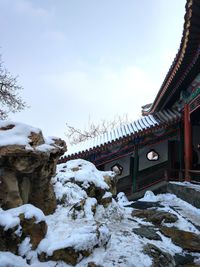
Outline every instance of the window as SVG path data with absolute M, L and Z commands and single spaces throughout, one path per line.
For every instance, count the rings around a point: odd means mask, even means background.
M 146 155 L 147 159 L 150 161 L 155 161 L 159 160 L 159 155 L 156 151 L 152 149 L 152 150 L 149 151 Z
M 111 167 L 111 169 L 114 173 L 115 172 L 116 175 L 121 175 L 123 171 L 123 167 L 119 164 L 117 163 Z

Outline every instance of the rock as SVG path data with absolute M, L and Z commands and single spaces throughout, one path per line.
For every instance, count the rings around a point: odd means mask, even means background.
M 98 203 L 100 204 L 101 202 L 101 200 L 104 195 L 106 191 L 105 189 L 95 186 L 95 184 L 91 183 L 90 183 L 88 188 L 85 188 L 86 194 L 87 192 L 88 197 L 92 197 L 96 198 Z M 82 182 L 82 185 L 79 186 L 82 187 L 84 190 L 83 184 Z
M 68 247 L 66 248 L 55 250 L 51 256 L 47 256 L 47 254 L 43 252 L 39 255 L 39 260 L 43 262 L 50 260 L 57 261 L 63 261 L 68 264 L 70 264 L 74 266 L 83 258 L 84 252 L 82 251 L 77 251 L 73 248 L 72 247 Z M 89 256 L 89 253 L 87 253 L 87 256 Z
M 17 206 L 19 206 L 23 204 L 22 197 L 21 199 L 19 188 L 18 181 L 16 177 L 15 173 L 9 170 L 4 168 L 4 170 L 1 170 L 1 175 L 0 179 L 1 183 L 0 196 L 0 201 L 3 203 L 0 203 L 3 208 L 5 208 L 4 207 L 8 209 L 13 208 Z
M 104 206 L 106 209 L 108 207 L 111 202 L 112 204 L 112 194 L 110 192 L 106 192 L 100 201 L 100 204 Z
M 113 199 L 113 193 L 116 189 L 116 185 L 114 179 L 114 172 L 105 172 L 97 170 L 93 163 L 80 159 L 69 161 L 63 164 L 59 164 L 57 169 L 57 173 L 53 181 L 55 193 L 59 204 L 72 207 L 70 213 L 73 219 L 86 217 L 88 218 L 92 218 L 96 211 L 96 207 L 99 205 L 103 205 L 104 208 L 108 208 L 108 206 L 112 203 Z M 62 184 L 64 189 L 61 194 L 59 189 Z M 79 200 L 77 197 L 79 194 Z
M 198 235 L 194 233 L 181 230 L 178 229 L 174 227 L 171 228 L 167 227 L 161 227 L 160 229 L 163 234 L 171 238 L 173 243 L 181 247 L 186 250 L 190 251 L 191 252 L 200 252 L 200 235 Z
M 0 251 L 9 251 L 15 254 L 17 253 L 19 242 L 20 244 L 20 238 L 16 233 L 16 229 L 17 231 L 18 226 L 13 227 L 6 230 L 4 230 L 4 227 L 0 226 Z
M 44 238 L 47 232 L 47 226 L 45 221 L 41 221 L 37 223 L 36 224 L 36 219 L 33 217 L 29 219 L 24 218 L 24 214 L 21 214 L 19 215 L 20 219 L 20 224 L 22 228 L 22 238 L 25 239 L 25 237 L 29 236 L 30 237 L 30 241 L 32 245 L 32 249 L 36 249 L 41 240 Z
M 135 216 L 141 218 L 145 218 L 147 222 L 148 221 L 154 223 L 152 224 L 160 225 L 162 222 L 167 223 L 173 223 L 177 221 L 178 219 L 178 217 L 174 214 L 162 211 L 152 210 L 134 210 L 132 213 L 133 218 Z
M 178 219 L 178 217 L 174 214 L 166 212 L 164 212 L 158 211 L 160 212 L 156 212 L 151 216 L 150 217 L 151 222 L 155 224 L 160 225 L 162 222 L 167 223 L 173 223 L 177 221 Z
M 114 196 L 118 195 L 117 194 L 117 186 L 116 188 L 117 180 L 116 176 L 113 171 L 112 175 L 104 175 L 104 181 L 108 184 L 109 188 L 109 190 L 112 194 Z
M 194 257 L 188 254 L 183 255 L 185 256 L 179 254 L 175 254 L 174 257 L 174 261 L 175 259 L 176 266 L 184 266 L 188 264 L 192 264 L 194 260 Z
M 54 261 L 63 261 L 68 264 L 75 265 L 81 261 L 84 257 L 88 257 L 93 251 L 96 247 L 106 246 L 106 245 L 110 238 L 110 234 L 108 229 L 105 225 L 97 223 L 88 228 L 84 226 L 84 225 L 74 232 L 72 232 L 72 237 L 75 233 L 76 238 L 74 239 L 69 236 L 63 236 L 60 240 L 55 240 L 53 244 L 48 244 L 47 240 L 43 240 L 40 244 L 38 248 L 39 254 L 39 260 L 43 262 L 51 260 Z M 77 231 L 79 231 L 81 242 L 77 237 Z
M 74 220 L 81 217 L 84 217 L 85 213 L 84 215 L 84 209 L 86 201 L 87 200 L 83 199 L 81 200 L 74 205 L 72 207 L 70 210 L 69 215 L 70 213 L 73 220 Z
M 17 255 L 19 245 L 26 237 L 30 237 L 30 242 L 32 246 L 32 249 L 36 249 L 41 240 L 44 238 L 47 232 L 47 227 L 44 215 L 42 211 L 29 204 L 28 205 L 24 205 L 18 208 L 11 209 L 6 211 L 0 211 L 0 251 L 9 251 Z
M 12 123 L 3 121 L 5 122 L 0 122 L 0 163 L 0 207 L 4 209 L 14 208 L 23 204 L 30 203 L 43 210 L 45 214 L 50 214 L 56 209 L 56 201 L 52 185 L 50 184 L 51 177 L 55 175 L 56 165 L 59 158 L 66 150 L 66 145 L 63 140 L 54 138 L 52 139 L 45 139 L 41 131 L 30 126 L 18 123 Z
M 152 227 L 146 226 L 142 226 L 139 228 L 132 229 L 132 231 L 136 234 L 151 240 L 162 240 L 160 236 L 156 233 L 156 230 Z
M 94 262 L 89 262 L 87 266 L 88 267 L 104 267 L 101 265 L 97 264 Z
M 158 207 L 163 207 L 159 202 L 155 202 L 139 201 L 135 201 L 135 202 L 127 206 L 130 207 L 137 209 L 144 210 L 149 208 Z
M 176 265 L 174 260 L 172 256 L 169 254 L 165 252 L 164 252 L 154 245 L 152 244 L 147 244 L 144 248 L 143 252 L 151 257 L 153 261 L 152 267 L 175 267 Z

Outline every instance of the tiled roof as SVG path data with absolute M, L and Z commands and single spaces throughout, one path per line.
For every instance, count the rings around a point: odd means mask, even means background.
M 183 34 L 179 50 L 168 72 L 158 93 L 152 105 L 142 111 L 143 115 L 152 114 L 158 111 L 166 108 L 172 106 L 169 104 L 173 96 L 178 96 L 178 93 L 186 87 L 187 88 L 189 82 L 194 79 L 199 72 L 200 64 L 200 0 L 187 0 L 186 5 L 185 23 L 184 24 Z
M 71 147 L 68 152 L 64 153 L 66 157 L 73 157 L 73 155 L 77 155 L 82 153 L 85 152 L 91 152 L 100 147 L 105 146 L 114 142 L 128 137 L 132 137 L 133 138 L 142 134 L 146 131 L 148 130 L 152 130 L 155 128 L 160 127 L 174 123 L 180 120 L 181 116 L 177 111 L 165 110 L 157 113 L 153 115 L 150 115 L 144 116 L 137 120 L 130 123 L 124 125 L 109 132 L 104 133 L 104 134 L 80 143 Z

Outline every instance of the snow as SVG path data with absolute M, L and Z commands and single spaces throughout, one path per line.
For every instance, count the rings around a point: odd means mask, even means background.
M 73 220 L 69 215 L 70 209 L 67 205 L 58 207 L 55 213 L 46 217 L 46 222 L 48 226 L 48 231 L 46 236 L 39 245 L 36 251 L 31 251 L 30 242 L 29 238 L 26 238 L 19 247 L 19 254 L 30 260 L 30 265 L 27 265 L 25 260 L 8 252 L 1 252 L 0 257 L 1 267 L 11 266 L 16 267 L 21 266 L 40 267 L 69 267 L 70 265 L 60 262 L 54 262 L 52 261 L 40 263 L 37 258 L 37 253 L 43 251 L 52 256 L 53 251 L 68 246 L 72 246 L 76 249 L 87 249 L 92 250 L 97 243 L 100 247 L 95 249 L 91 255 L 81 260 L 76 266 L 79 267 L 87 267 L 88 263 L 92 261 L 100 265 L 108 267 L 125 267 L 129 266 L 134 267 L 149 267 L 153 264 L 150 257 L 143 253 L 143 247 L 148 243 L 153 244 L 162 250 L 173 255 L 176 253 L 182 253 L 182 249 L 172 243 L 171 239 L 158 232 L 162 239 L 161 241 L 149 240 L 136 235 L 131 229 L 138 228 L 142 225 L 152 225 L 140 219 L 130 215 L 133 209 L 124 207 L 113 201 L 107 209 L 98 204 L 96 216 L 90 216 L 90 208 L 84 212 L 88 215 L 84 218 Z M 174 213 L 178 216 L 178 222 L 169 225 L 176 226 L 180 229 L 199 233 L 192 222 L 199 222 L 200 210 L 171 194 L 165 194 L 155 195 L 151 192 L 147 192 L 143 200 L 159 201 L 164 207 L 159 209 Z M 96 204 L 95 198 L 87 198 L 87 206 Z M 96 231 L 97 227 L 100 223 L 100 239 L 97 241 Z M 109 242 L 106 247 L 103 246 L 108 238 Z M 192 213 L 192 215 L 191 223 L 188 218 Z M 200 256 L 197 252 L 195 255 L 200 258 Z M 12 214 L 17 213 L 12 211 Z
M 71 247 L 77 250 L 91 250 L 97 245 L 104 245 L 109 238 L 110 234 L 109 231 L 105 225 L 101 224 L 99 228 L 98 227 L 99 239 L 97 232 L 97 224 L 93 218 L 87 218 L 74 220 L 67 216 L 68 212 L 69 212 L 69 208 L 63 207 L 59 207 L 53 215 L 47 216 L 48 231 L 46 236 L 40 243 L 37 250 L 38 253 L 43 252 L 50 256 L 55 250 L 60 249 L 67 247 Z M 89 204 L 96 204 L 96 200 L 90 199 L 91 203 Z
M 145 129 L 151 128 L 152 126 L 161 125 L 165 120 L 165 123 L 167 123 L 180 118 L 180 113 L 169 110 L 165 110 L 159 112 L 163 119 L 161 121 L 156 118 L 158 117 L 153 115 L 141 116 L 136 120 L 130 123 L 122 125 L 121 127 L 117 127 L 114 129 L 105 133 L 89 139 L 85 141 L 79 143 L 75 145 L 70 146 L 68 150 L 65 154 L 64 156 L 69 157 L 80 153 L 84 151 L 88 151 L 92 150 L 97 147 L 103 146 L 107 144 L 120 139 L 121 138 L 128 136 L 133 135 L 144 130 Z
M 61 201 L 65 202 L 66 205 L 73 205 L 79 202 L 83 199 L 86 199 L 87 197 L 87 196 L 86 192 L 77 185 L 73 183 L 69 182 L 63 185 L 62 182 L 58 181 L 56 183 L 54 178 L 54 189 L 56 196 L 57 199 Z
M 97 200 L 94 198 L 87 198 L 84 206 L 85 217 L 89 219 L 93 219 L 94 215 L 92 211 L 92 207 L 97 205 Z
M 140 201 L 157 202 L 158 202 L 165 207 L 163 208 L 158 208 L 158 210 L 164 211 L 175 214 L 178 218 L 179 220 L 172 225 L 182 230 L 192 232 L 197 233 L 195 234 L 200 234 L 200 232 L 194 225 L 200 226 L 200 220 L 199 222 L 200 214 L 200 209 L 195 208 L 195 207 L 188 203 L 175 196 L 174 194 L 170 194 L 170 193 L 154 195 L 154 193 L 150 191 L 147 191 L 144 197 L 140 199 Z M 171 224 L 164 224 L 167 226 L 171 226 Z
M 22 242 L 19 247 L 19 251 L 18 249 L 19 255 L 23 257 L 24 256 L 31 250 L 31 246 L 32 246 L 30 243 L 30 237 L 26 237 Z
M 112 193 L 110 192 L 106 192 L 103 196 L 102 198 L 108 198 L 112 197 Z
M 7 230 L 16 226 L 19 225 L 20 219 L 18 217 L 14 217 L 8 212 L 0 211 L 0 225 L 4 227 L 4 230 Z
M 75 159 L 77 160 L 72 160 L 62 164 L 59 164 L 57 168 L 57 173 L 58 173 L 56 177 L 57 181 L 59 181 L 63 184 L 68 181 L 76 180 L 74 181 L 83 183 L 83 188 L 88 188 L 90 184 L 94 184 L 97 187 L 104 189 L 109 189 L 108 185 L 107 184 L 104 180 L 104 175 L 109 175 L 114 177 L 114 173 L 112 172 L 106 172 L 98 171 L 95 166 L 91 163 L 87 161 L 80 159 Z
M 29 267 L 29 266 L 26 262 L 26 260 L 19 256 L 17 256 L 9 252 L 0 252 L 0 266 L 3 267 Z
M 23 213 L 25 218 L 28 219 L 35 217 L 36 221 L 35 222 L 37 223 L 45 220 L 45 217 L 42 211 L 34 206 L 30 204 L 26 204 L 19 207 L 11 209 L 5 211 L 1 209 L 0 212 L 0 225 L 4 227 L 4 230 L 7 230 L 16 226 L 19 225 L 20 222 L 19 215 Z
M 10 209 L 7 211 L 3 211 L 4 214 L 8 212 L 13 216 L 18 216 L 23 213 L 26 219 L 31 219 L 29 218 L 35 217 L 36 221 L 35 222 L 37 223 L 41 221 L 45 221 L 45 216 L 43 212 L 38 208 L 34 206 L 31 204 L 25 204 L 21 206 L 16 208 Z
M 0 130 L 0 146 L 17 145 L 22 146 L 26 148 L 26 150 L 33 150 L 33 149 L 30 144 L 31 141 L 29 137 L 32 133 L 36 133 L 38 134 L 42 131 L 38 128 L 36 128 L 29 125 L 17 122 L 0 120 L 0 128 L 9 127 L 7 126 L 12 126 L 11 129 L 4 130 Z M 53 138 L 55 139 L 55 137 L 49 137 L 44 139 L 45 143 L 34 148 L 35 149 L 42 152 L 46 152 L 51 150 L 56 147 L 53 146 L 54 143 Z
M 15 126 L 11 129 L 7 130 L 1 130 L 0 133 L 0 146 L 15 145 L 20 145 L 30 147 L 29 143 L 30 141 L 31 140 L 27 137 L 30 136 L 31 132 L 39 133 L 41 130 L 25 124 L 16 122 L 8 121 L 4 121 L 0 120 L 0 128 L 10 126 L 8 125 L 12 125 Z
M 152 191 L 146 191 L 144 197 L 140 199 L 140 201 L 153 202 L 157 202 L 158 201 L 157 198 Z
M 16 256 L 8 252 L 0 252 L 0 267 L 28 267 L 68 267 L 72 266 L 61 261 L 57 262 L 50 261 L 46 262 L 39 262 L 37 255 L 43 252 L 51 256 L 55 250 L 70 247 L 78 251 L 91 251 L 91 255 L 82 259 L 77 263 L 76 267 L 87 267 L 89 262 L 94 262 L 98 265 L 109 267 L 148 267 L 152 266 L 152 259 L 143 252 L 144 246 L 151 243 L 163 251 L 172 255 L 176 253 L 183 254 L 183 249 L 172 243 L 171 239 L 165 236 L 156 228 L 157 234 L 161 236 L 161 240 L 151 240 L 133 233 L 133 229 L 143 226 L 153 226 L 153 224 L 140 218 L 134 217 L 131 214 L 134 209 L 129 207 L 132 202 L 129 202 L 124 193 L 119 193 L 117 197 L 117 202 L 114 198 L 107 208 L 97 203 L 97 199 L 93 197 L 89 197 L 86 191 L 91 184 L 101 188 L 106 191 L 103 198 L 112 197 L 104 180 L 104 175 L 110 175 L 112 179 L 114 173 L 98 171 L 93 164 L 83 160 L 74 160 L 57 166 L 57 175 L 52 180 L 56 196 L 59 203 L 55 212 L 49 216 L 44 216 L 43 212 L 32 205 L 27 204 L 17 208 L 4 211 L 0 209 L 0 224 L 6 230 L 19 225 L 19 214 L 24 213 L 26 219 L 35 217 L 37 222 L 45 220 L 48 227 L 46 236 L 33 252 L 29 237 L 26 237 L 19 246 L 18 252 L 20 256 Z M 148 190 L 140 201 L 159 202 L 160 206 L 156 209 L 174 214 L 178 217 L 178 221 L 174 223 L 162 223 L 163 226 L 176 227 L 185 231 L 189 231 L 199 235 L 200 217 L 200 210 L 180 199 L 172 194 L 162 194 L 156 195 Z M 200 259 L 200 254 L 192 253 L 197 257 L 196 262 Z M 79 209 L 75 209 L 78 204 L 82 207 Z M 76 217 L 71 216 L 76 211 Z M 94 215 L 94 207 L 97 209 Z M 30 264 L 25 263 L 27 259 Z
M 119 192 L 117 196 L 117 201 L 119 205 L 123 207 L 123 206 L 127 206 L 131 204 L 132 203 L 134 202 L 128 200 L 126 196 L 123 192 Z

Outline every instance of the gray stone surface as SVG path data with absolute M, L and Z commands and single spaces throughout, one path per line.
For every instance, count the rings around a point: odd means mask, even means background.
M 192 188 L 185 186 L 172 183 L 168 183 L 167 190 L 167 192 L 174 194 L 178 197 L 187 202 L 191 204 L 197 208 L 200 208 L 200 192 Z
M 159 249 L 159 248 L 152 244 L 147 244 L 144 248 L 144 253 L 150 256 L 151 257 L 153 262 L 152 267 L 175 267 L 176 265 L 174 260 L 172 256 L 169 254 Z
M 139 228 L 135 228 L 131 230 L 136 234 L 151 240 L 162 240 L 160 236 L 157 234 L 157 230 L 154 228 L 152 227 L 142 226 Z
M 164 207 L 158 202 L 153 202 L 141 201 L 137 201 L 133 203 L 127 206 L 127 207 L 131 207 L 137 209 L 142 209 L 142 210 L 155 207 L 157 208 L 158 207 Z

